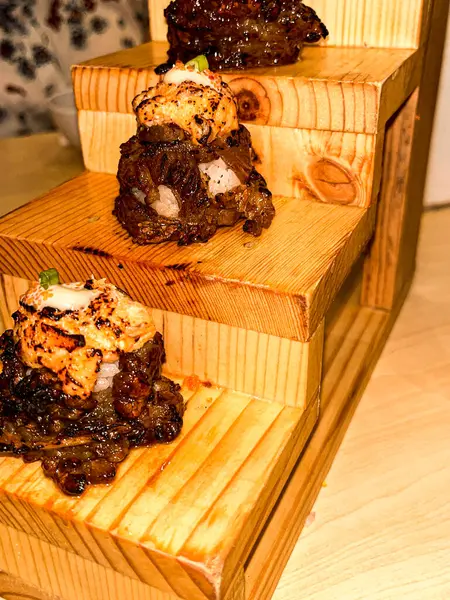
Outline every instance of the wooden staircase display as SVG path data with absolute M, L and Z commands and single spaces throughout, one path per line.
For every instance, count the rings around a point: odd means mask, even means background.
M 241 118 L 250 130 L 261 170 L 275 196 L 276 216 L 272 225 L 259 239 L 244 234 L 239 227 L 221 230 L 206 244 L 180 247 L 173 243 L 137 247 L 112 215 L 120 144 L 133 135 L 136 126 L 130 103 L 136 94 L 158 81 L 153 68 L 164 61 L 166 49 L 161 1 L 150 1 L 153 42 L 93 60 L 72 68 L 86 172 L 0 219 L 0 325 L 9 327 L 19 296 L 43 268 L 56 267 L 65 281 L 104 276 L 152 308 L 157 328 L 163 333 L 167 354 L 166 372 L 179 381 L 188 406 L 181 436 L 170 445 L 133 451 L 120 468 L 112 486 L 94 486 L 78 499 L 63 496 L 35 463 L 26 465 L 16 458 L 0 458 L 0 596 L 72 600 L 176 600 L 269 600 L 333 459 L 410 286 L 413 275 L 425 175 L 448 6 L 447 0 L 395 0 L 382 15 L 379 1 L 319 0 L 315 7 L 333 32 L 327 45 L 307 48 L 296 65 L 224 74 L 238 98 Z

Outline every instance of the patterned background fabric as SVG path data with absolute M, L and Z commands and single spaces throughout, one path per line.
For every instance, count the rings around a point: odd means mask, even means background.
M 50 96 L 71 86 L 70 65 L 98 56 L 137 45 L 148 40 L 149 32 L 147 4 L 146 0 L 0 0 L 0 137 L 9 137 L 47 131 L 53 128 L 47 105 Z

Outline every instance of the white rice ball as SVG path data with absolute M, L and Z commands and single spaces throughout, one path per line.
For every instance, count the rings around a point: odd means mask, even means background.
M 209 190 L 212 196 L 230 191 L 242 184 L 234 171 L 229 168 L 223 160 L 220 158 L 216 160 L 208 163 L 201 163 L 199 166 L 200 171 L 207 175 L 209 178 Z
M 177 199 L 172 191 L 169 187 L 162 185 L 158 186 L 160 198 L 158 201 L 152 203 L 152 208 L 161 216 L 168 218 L 177 218 L 180 210 Z
M 108 363 L 102 362 L 100 368 L 94 389 L 95 393 L 109 389 L 112 386 L 113 378 L 116 374 L 120 372 L 119 366 L 119 362 L 115 361 L 114 363 Z
M 100 377 L 113 377 L 118 373 L 120 372 L 119 363 L 120 362 L 116 361 L 112 363 L 110 363 L 102 362 L 100 367 L 99 376 Z

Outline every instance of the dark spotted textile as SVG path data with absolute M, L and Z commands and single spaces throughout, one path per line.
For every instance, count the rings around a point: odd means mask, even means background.
M 53 129 L 47 106 L 49 97 L 70 87 L 70 65 L 98 56 L 136 45 L 148 40 L 147 0 L 0 0 L 0 137 L 24 135 Z

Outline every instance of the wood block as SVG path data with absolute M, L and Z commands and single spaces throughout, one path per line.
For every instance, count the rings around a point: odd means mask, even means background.
M 321 202 L 367 207 L 376 202 L 381 176 L 381 151 L 384 141 L 385 123 L 417 86 L 423 50 L 399 50 L 313 47 L 305 49 L 301 62 L 283 67 L 256 69 L 223 75 L 235 93 L 239 107 L 240 118 L 250 128 L 254 147 L 258 156 L 258 167 L 274 194 L 301 198 L 306 191 L 315 199 Z M 167 44 L 154 42 L 86 62 L 73 68 L 72 76 L 79 115 L 79 125 L 85 164 L 90 171 L 113 174 L 117 172 L 120 145 L 135 133 L 136 123 L 131 103 L 136 94 L 159 81 L 153 68 L 164 61 Z
M 270 190 L 276 195 L 301 198 L 306 191 L 318 201 L 344 205 L 365 207 L 375 202 L 378 194 L 381 169 L 382 148 L 384 136 L 382 131 L 376 135 L 358 133 L 323 131 L 248 124 L 254 149 L 258 157 L 257 168 L 266 179 Z M 78 115 L 83 147 L 85 165 L 88 170 L 115 175 L 118 167 L 121 143 L 136 133 L 136 121 L 134 115 L 101 111 L 81 110 Z
M 292 65 L 247 70 L 223 75 L 237 95 L 242 120 L 254 124 L 317 130 L 375 134 L 418 85 L 419 69 L 423 54 L 422 50 L 305 47 L 302 60 Z M 152 69 L 166 59 L 167 44 L 154 42 L 87 61 L 72 68 L 72 76 L 77 106 L 81 110 L 133 114 L 131 102 L 136 95 L 159 80 Z
M 360 399 L 396 319 L 409 287 L 404 288 L 391 312 L 363 307 L 359 304 L 362 270 L 361 262 L 353 273 L 351 279 L 335 301 L 326 324 L 324 373 L 320 420 L 304 453 L 295 468 L 271 517 L 264 528 L 261 538 L 245 568 L 245 597 L 249 600 L 270 600 L 274 590 L 329 470 L 335 455 L 343 439 Z
M 378 0 L 319 0 L 314 0 L 311 4 L 326 24 L 330 32 L 329 38 L 324 43 L 328 45 L 394 48 L 417 48 L 423 41 L 423 26 L 428 17 L 432 0 L 392 0 L 386 3 Z
M 271 191 L 277 195 L 300 198 L 305 194 L 305 189 L 317 201 L 349 206 L 367 207 L 376 202 L 378 194 L 381 171 L 381 161 L 384 136 L 383 131 L 376 135 L 342 132 L 309 130 L 269 126 L 248 125 L 252 138 L 252 143 L 258 157 L 257 168 L 266 179 Z
M 154 308 L 302 342 L 308 342 L 321 322 L 348 273 L 372 234 L 375 215 L 374 210 L 326 204 L 306 200 L 279 198 L 275 200 L 277 215 L 271 227 L 258 238 L 249 237 L 238 227 L 220 231 L 206 244 L 180 247 L 172 243 L 148 247 L 135 245 L 111 213 L 117 189 L 116 178 L 107 175 L 87 173 L 57 188 L 40 199 L 3 218 L 0 224 L 0 273 L 33 280 L 41 269 L 52 266 L 58 269 L 65 280 L 81 280 L 93 274 L 105 276 L 139 300 Z
M 362 295 L 362 304 L 390 310 L 397 302 L 397 298 L 414 275 L 417 244 L 420 225 L 431 138 L 448 16 L 448 2 L 444 0 L 435 0 L 424 25 L 424 36 L 431 41 L 426 48 L 420 86 L 409 98 L 388 124 L 387 130 L 382 187 L 375 236 L 365 268 L 365 278 Z
M 12 576 L 5 572 L 0 571 L 0 600 L 22 600 L 26 599 L 33 600 L 59 600 L 52 594 L 50 595 L 42 591 L 38 587 L 30 586 L 28 583 L 17 577 Z M 2 536 L 5 536 L 5 531 L 2 531 Z
M 405 223 L 411 216 L 410 212 L 413 207 L 408 205 L 410 182 L 413 177 L 411 159 L 419 91 L 417 90 L 393 118 L 387 129 L 384 151 L 384 160 L 381 189 L 381 194 L 375 234 L 365 266 L 365 277 L 362 300 L 363 304 L 386 309 L 391 309 L 405 282 L 398 276 L 402 261 L 400 251 Z
M 329 36 L 323 44 L 330 46 L 351 46 L 393 48 L 416 48 L 423 40 L 424 25 L 429 17 L 432 0 L 393 0 L 388 3 L 383 3 L 378 0 L 315 0 L 310 3 L 327 26 L 330 32 Z M 169 0 L 148 0 L 149 10 L 151 18 L 151 39 L 155 41 L 166 41 L 167 26 L 163 13 L 165 7 L 169 4 Z
M 249 396 L 218 388 L 200 386 L 193 391 L 186 387 L 181 390 L 188 403 L 182 433 L 172 444 L 133 451 L 126 461 L 120 465 L 117 478 L 112 486 L 97 486 L 88 490 L 81 499 L 66 497 L 43 475 L 39 464 L 24 464 L 16 458 L 0 458 L 0 522 L 66 551 L 111 568 L 126 576 L 187 599 L 220 598 L 231 585 L 238 566 L 245 561 L 274 505 L 276 500 L 312 430 L 318 415 L 317 399 L 303 410 L 257 400 Z
M 164 10 L 170 2 L 170 0 L 148 0 L 148 7 L 150 19 L 150 39 L 153 41 L 166 41 L 167 35 L 167 26 L 164 14 Z

